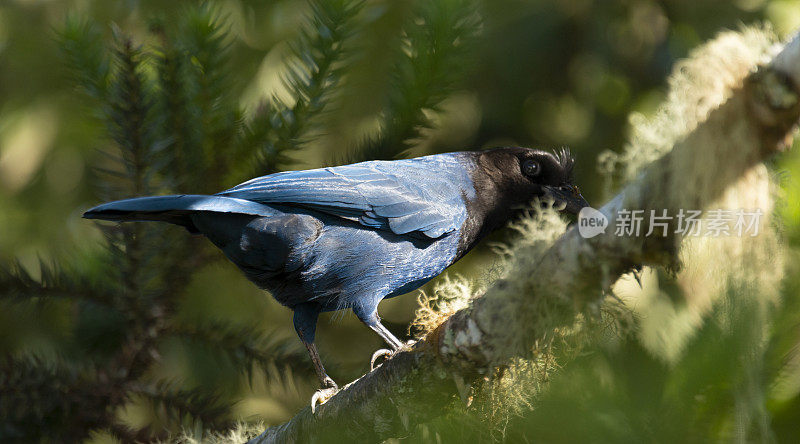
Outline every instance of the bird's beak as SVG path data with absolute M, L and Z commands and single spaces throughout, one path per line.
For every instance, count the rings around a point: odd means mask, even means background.
M 552 198 L 554 204 L 557 208 L 563 205 L 564 207 L 561 211 L 573 214 L 577 214 L 582 208 L 591 206 L 582 196 L 577 186 L 571 185 L 565 185 L 557 187 L 543 186 L 546 192 L 545 196 Z

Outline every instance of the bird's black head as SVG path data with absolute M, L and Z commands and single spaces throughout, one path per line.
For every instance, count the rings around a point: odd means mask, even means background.
M 487 224 L 493 229 L 503 224 L 516 213 L 525 208 L 537 197 L 544 201 L 552 199 L 556 208 L 562 208 L 563 212 L 577 214 L 581 208 L 589 206 L 574 183 L 573 173 L 574 159 L 566 148 L 553 153 L 535 149 L 516 147 L 505 147 L 474 153 L 477 168 L 473 173 L 473 181 L 476 188 L 477 198 L 475 203 L 480 207 Z

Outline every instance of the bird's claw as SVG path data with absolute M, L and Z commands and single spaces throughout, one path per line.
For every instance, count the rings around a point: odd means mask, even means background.
M 370 365 L 370 371 L 374 370 L 375 366 L 375 362 L 381 357 L 391 357 L 395 352 L 392 351 L 387 349 L 380 349 L 373 353 L 373 354 L 371 358 Z
M 332 397 L 337 393 L 339 389 L 335 382 L 331 378 L 327 377 L 323 384 L 323 387 L 316 391 L 312 397 L 311 402 L 311 408 L 312 414 L 314 414 L 318 403 L 321 405 L 328 401 Z
M 331 387 L 317 390 L 312 397 L 311 402 L 311 408 L 312 414 L 315 414 L 316 406 L 318 402 L 321 405 L 328 401 L 332 397 L 338 392 L 338 387 Z
M 375 363 L 379 358 L 384 357 L 390 358 L 397 353 L 402 350 L 407 348 L 411 348 L 416 342 L 412 340 L 408 340 L 399 348 L 393 351 L 388 349 L 380 349 L 373 353 L 370 363 L 370 371 L 375 370 Z

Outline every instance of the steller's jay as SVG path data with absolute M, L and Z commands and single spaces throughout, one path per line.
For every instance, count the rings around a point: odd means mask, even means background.
M 335 167 L 283 172 L 256 178 L 214 195 L 183 195 L 140 197 L 103 204 L 87 211 L 84 218 L 118 221 L 163 221 L 183 226 L 191 232 L 205 235 L 260 288 L 270 291 L 277 301 L 294 311 L 294 327 L 310 355 L 322 387 L 312 399 L 312 409 L 318 400 L 324 401 L 335 393 L 337 386 L 326 373 L 314 343 L 317 319 L 320 312 L 350 308 L 362 322 L 376 332 L 395 352 L 404 345 L 381 324 L 377 311 L 379 301 L 415 290 L 462 257 L 485 236 L 508 222 L 536 198 L 551 200 L 571 214 L 588 205 L 572 181 L 573 158 L 566 149 L 553 154 L 535 149 L 511 147 L 483 151 L 447 153 L 405 160 L 365 162 Z

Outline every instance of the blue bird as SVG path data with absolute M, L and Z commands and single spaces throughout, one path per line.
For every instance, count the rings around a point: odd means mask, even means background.
M 313 400 L 328 398 L 338 389 L 335 383 L 326 373 L 314 343 L 317 319 L 320 312 L 349 309 L 396 352 L 404 344 L 381 324 L 377 309 L 380 300 L 407 293 L 422 286 L 470 251 L 484 236 L 504 225 L 537 198 L 550 199 L 571 214 L 588 205 L 573 182 L 572 172 L 574 160 L 566 149 L 554 154 L 536 149 L 511 147 L 484 151 L 447 153 L 405 160 L 364 162 L 350 165 L 299 171 L 288 171 L 256 178 L 214 195 L 177 195 L 133 198 L 104 204 L 86 211 L 84 218 L 117 221 L 163 221 L 183 226 L 191 232 L 203 234 L 243 271 L 247 278 L 292 310 L 295 330 L 308 351 L 322 387 Z

